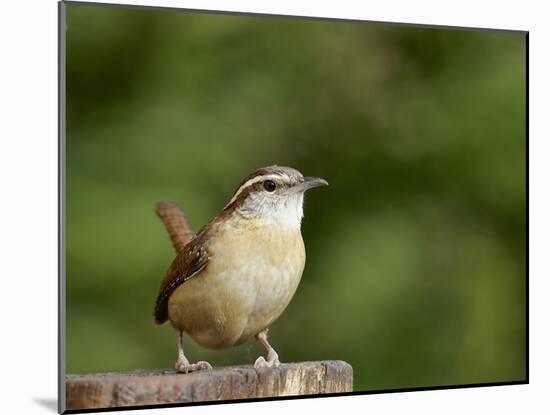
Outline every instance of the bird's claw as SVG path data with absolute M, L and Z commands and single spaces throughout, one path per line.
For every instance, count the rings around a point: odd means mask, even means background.
M 267 360 L 262 356 L 261 356 L 256 360 L 254 365 L 255 369 L 272 368 L 276 368 L 280 366 L 280 362 L 277 356 L 273 358 L 268 358 L 268 360 Z
M 203 370 L 212 370 L 212 367 L 209 363 L 205 361 L 200 361 L 196 363 L 191 364 L 187 361 L 180 361 L 179 359 L 176 363 L 175 368 L 178 372 L 185 373 L 186 373 Z

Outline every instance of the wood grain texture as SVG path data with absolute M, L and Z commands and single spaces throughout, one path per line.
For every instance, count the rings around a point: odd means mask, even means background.
M 252 366 L 239 366 L 219 368 L 209 371 L 182 374 L 171 370 L 143 371 L 86 375 L 67 375 L 66 380 L 66 409 L 70 410 L 180 403 L 302 395 L 311 395 L 331 393 L 350 392 L 353 387 L 353 369 L 348 363 L 341 361 L 319 361 L 282 364 L 278 369 L 265 369 L 257 370 Z

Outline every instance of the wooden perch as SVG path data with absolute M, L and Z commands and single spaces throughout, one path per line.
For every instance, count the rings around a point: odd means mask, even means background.
M 67 375 L 66 380 L 66 410 L 73 410 L 197 402 L 254 398 L 350 392 L 353 387 L 353 371 L 351 365 L 342 361 L 320 361 L 283 364 L 278 369 L 265 369 L 257 370 L 252 366 L 240 366 L 217 368 L 211 371 L 205 371 L 183 374 L 171 370 L 143 371 L 86 375 Z

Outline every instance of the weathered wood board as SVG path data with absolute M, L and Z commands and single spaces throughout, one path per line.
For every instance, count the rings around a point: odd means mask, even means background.
M 66 410 L 89 409 L 211 401 L 299 395 L 310 395 L 353 391 L 353 369 L 348 363 L 341 361 L 319 361 L 282 364 L 279 368 L 257 370 L 252 366 L 240 366 L 217 368 L 211 371 L 204 371 L 186 374 L 177 373 L 173 370 L 143 371 L 86 375 L 67 375 L 66 380 Z

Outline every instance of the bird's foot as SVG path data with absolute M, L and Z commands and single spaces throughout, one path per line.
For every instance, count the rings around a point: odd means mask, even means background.
M 187 373 L 202 370 L 212 370 L 212 366 L 208 362 L 204 361 L 200 361 L 196 363 L 190 364 L 186 358 L 185 360 L 178 360 L 175 365 L 175 369 L 179 372 L 183 373 Z
M 256 360 L 254 365 L 255 369 L 270 368 L 276 368 L 280 366 L 280 362 L 277 353 L 276 354 L 273 350 L 273 353 L 268 353 L 268 357 L 267 361 L 263 356 L 261 356 Z

